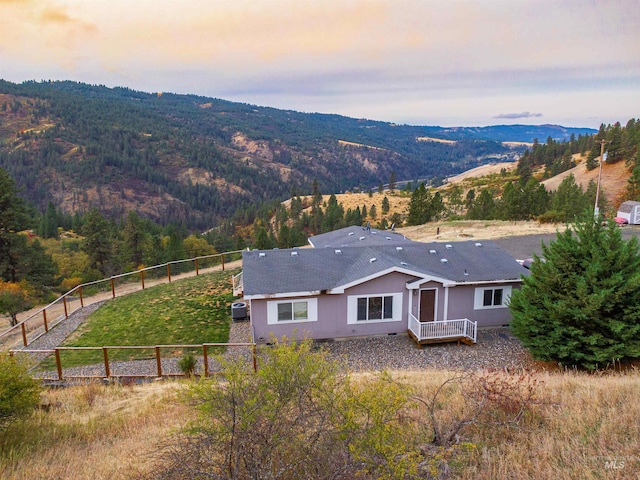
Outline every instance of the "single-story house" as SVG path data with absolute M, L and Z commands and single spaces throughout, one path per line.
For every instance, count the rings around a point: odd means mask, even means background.
M 508 300 L 513 289 L 518 288 L 528 271 L 506 252 L 490 241 L 435 242 L 429 243 L 413 242 L 394 232 L 350 227 L 313 237 L 309 241 L 314 248 L 258 250 L 243 252 L 243 272 L 235 282 L 248 304 L 254 342 L 268 342 L 271 336 L 294 336 L 318 339 L 408 333 L 420 344 L 456 340 L 475 344 L 478 326 L 498 326 L 510 323 Z

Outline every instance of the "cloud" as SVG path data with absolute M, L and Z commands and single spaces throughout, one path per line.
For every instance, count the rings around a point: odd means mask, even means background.
M 541 117 L 544 115 L 541 113 L 534 113 L 526 111 L 527 112 L 515 113 L 505 113 L 497 115 L 492 118 L 496 119 L 515 119 L 526 118 Z

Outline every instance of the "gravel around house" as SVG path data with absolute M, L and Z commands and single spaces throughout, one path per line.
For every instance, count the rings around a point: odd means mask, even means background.
M 471 346 L 464 344 L 448 343 L 419 346 L 406 334 L 347 339 L 317 342 L 318 346 L 325 348 L 331 357 L 344 361 L 350 370 L 354 372 L 392 370 L 451 369 L 473 370 L 482 369 L 509 369 L 530 368 L 533 364 L 530 356 L 518 339 L 513 336 L 508 328 L 487 328 L 478 330 L 478 344 Z M 104 302 L 93 304 L 75 312 L 49 332 L 23 350 L 51 350 L 59 345 L 94 311 Z M 156 359 L 145 360 L 110 362 L 111 375 L 116 377 L 139 376 L 155 376 L 157 372 Z M 63 377 L 106 377 L 105 369 L 103 364 L 63 369 Z M 251 341 L 251 331 L 250 322 L 233 322 L 230 330 L 229 343 L 246 343 Z M 161 360 L 163 375 L 180 375 L 179 358 L 166 358 Z M 241 355 L 248 362 L 252 361 L 252 347 L 227 347 L 226 357 Z M 220 367 L 213 355 L 208 358 L 208 370 L 215 373 Z M 57 372 L 38 372 L 39 378 L 57 379 Z M 203 373 L 202 357 L 198 357 L 196 372 Z M 41 360 L 46 354 L 32 354 L 35 361 Z

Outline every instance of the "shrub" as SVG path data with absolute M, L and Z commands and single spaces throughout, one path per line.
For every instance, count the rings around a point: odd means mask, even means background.
M 322 349 L 314 349 L 311 342 L 285 343 L 274 340 L 274 346 L 265 348 L 259 358 L 259 367 L 257 373 L 241 358 L 227 360 L 221 358 L 220 381 L 204 379 L 189 387 L 185 400 L 198 409 L 199 417 L 175 444 L 169 445 L 150 478 L 158 479 L 217 478 L 242 479 L 277 478 L 338 479 L 357 478 L 406 478 L 417 471 L 416 438 L 410 439 L 402 420 L 409 398 L 408 389 L 384 376 L 353 384 L 341 364 L 328 358 Z
M 0 353 L 0 430 L 9 422 L 32 411 L 39 401 L 41 388 L 40 383 L 29 375 L 27 364 L 5 353 Z
M 180 369 L 187 377 L 191 377 L 194 373 L 197 365 L 197 360 L 195 356 L 191 353 L 187 351 L 181 358 L 178 363 Z

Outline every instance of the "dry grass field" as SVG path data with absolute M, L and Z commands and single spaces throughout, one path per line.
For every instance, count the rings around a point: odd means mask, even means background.
M 481 479 L 636 479 L 640 466 L 640 431 L 639 372 L 598 375 L 542 371 L 524 375 L 536 385 L 534 400 L 518 424 L 504 425 L 478 423 L 461 431 L 460 441 L 470 442 L 471 448 L 455 461 L 452 478 Z M 132 479 L 148 471 L 153 463 L 158 449 L 171 435 L 184 426 L 193 412 L 177 398 L 186 383 L 182 381 L 132 386 L 104 386 L 97 384 L 45 391 L 42 402 L 49 408 L 37 410 L 31 418 L 7 431 L 0 443 L 15 441 L 13 449 L 3 451 L 0 460 L 0 478 L 8 480 L 31 479 Z M 452 376 L 453 372 L 437 370 L 391 372 L 396 380 L 415 386 L 417 395 L 428 399 L 440 384 Z M 455 390 L 439 406 L 438 418 L 443 423 L 452 422 L 464 408 L 465 398 Z M 412 411 L 410 425 L 429 424 L 428 416 L 423 406 L 417 405 Z M 367 375 L 359 375 L 355 381 L 366 381 Z M 500 372 L 512 380 L 517 376 Z

